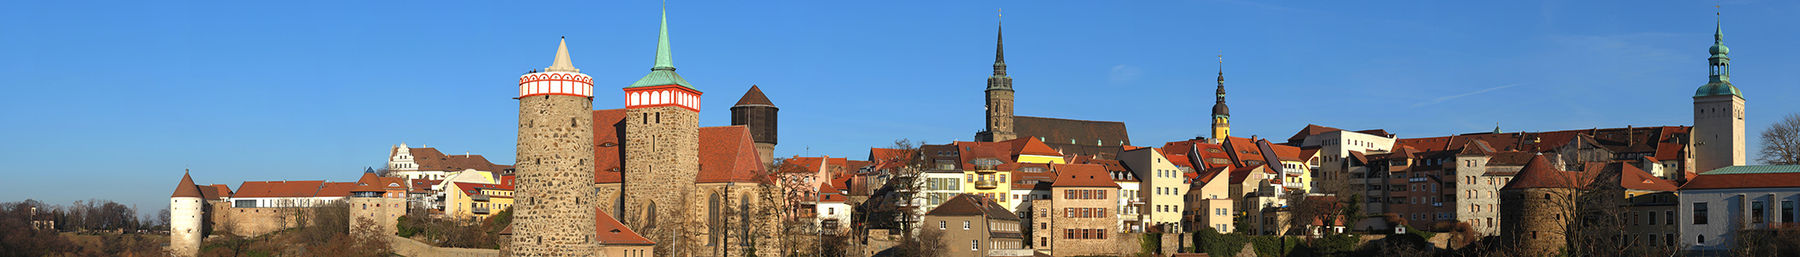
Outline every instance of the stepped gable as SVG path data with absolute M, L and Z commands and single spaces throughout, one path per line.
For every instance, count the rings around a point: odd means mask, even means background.
M 654 245 L 655 243 L 627 227 L 607 213 L 599 208 L 595 208 L 595 212 L 596 236 L 600 245 Z M 510 224 L 505 232 L 510 232 Z
M 199 187 L 195 185 L 188 173 L 185 172 L 174 191 L 171 197 L 193 197 L 198 198 L 203 196 Z
M 1591 178 L 1577 173 L 1558 170 L 1542 155 L 1535 155 L 1513 179 L 1500 190 L 1517 190 L 1537 188 L 1562 188 L 1577 189 L 1586 187 Z
M 1110 175 L 1104 166 L 1093 164 L 1053 164 L 1050 166 L 1056 173 L 1056 179 L 1053 183 L 1053 187 L 1106 187 L 1117 188 L 1120 186 L 1113 181 Z

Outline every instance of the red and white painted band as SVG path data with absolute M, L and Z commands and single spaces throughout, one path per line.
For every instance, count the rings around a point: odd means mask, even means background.
M 592 78 L 584 74 L 561 72 L 542 72 L 522 75 L 520 79 L 520 97 L 539 95 L 567 95 L 592 97 Z

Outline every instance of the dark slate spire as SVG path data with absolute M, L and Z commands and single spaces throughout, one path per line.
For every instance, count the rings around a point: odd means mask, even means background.
M 1004 76 L 1007 74 L 1006 67 L 1004 60 L 1003 28 L 1003 22 L 1001 22 L 997 29 L 996 52 L 995 62 L 993 65 L 994 71 L 994 75 L 999 76 Z
M 1229 111 L 1225 101 L 1226 93 L 1224 83 L 1225 80 L 1223 75 L 1222 66 L 1222 54 L 1219 57 L 1219 70 L 1217 79 L 1216 98 L 1215 106 L 1213 108 L 1213 116 L 1229 116 Z

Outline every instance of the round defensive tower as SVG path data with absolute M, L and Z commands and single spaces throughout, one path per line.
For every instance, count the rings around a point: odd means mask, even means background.
M 519 116 L 516 158 L 516 185 L 511 253 L 516 256 L 592 256 L 595 252 L 595 233 L 593 199 L 594 164 L 592 122 L 592 78 L 572 66 L 565 40 L 560 42 L 552 65 L 543 71 L 526 74 L 519 78 Z
M 204 206 L 204 201 L 198 187 L 185 171 L 183 176 L 179 182 L 170 199 L 170 250 L 176 256 L 197 256 L 203 233 L 202 218 L 205 213 Z

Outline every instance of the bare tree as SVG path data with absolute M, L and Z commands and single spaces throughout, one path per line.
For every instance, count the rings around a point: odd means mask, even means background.
M 1769 164 L 1778 164 L 1785 165 L 1800 164 L 1800 114 L 1789 114 L 1779 121 L 1770 125 L 1762 134 L 1762 145 L 1760 161 Z

